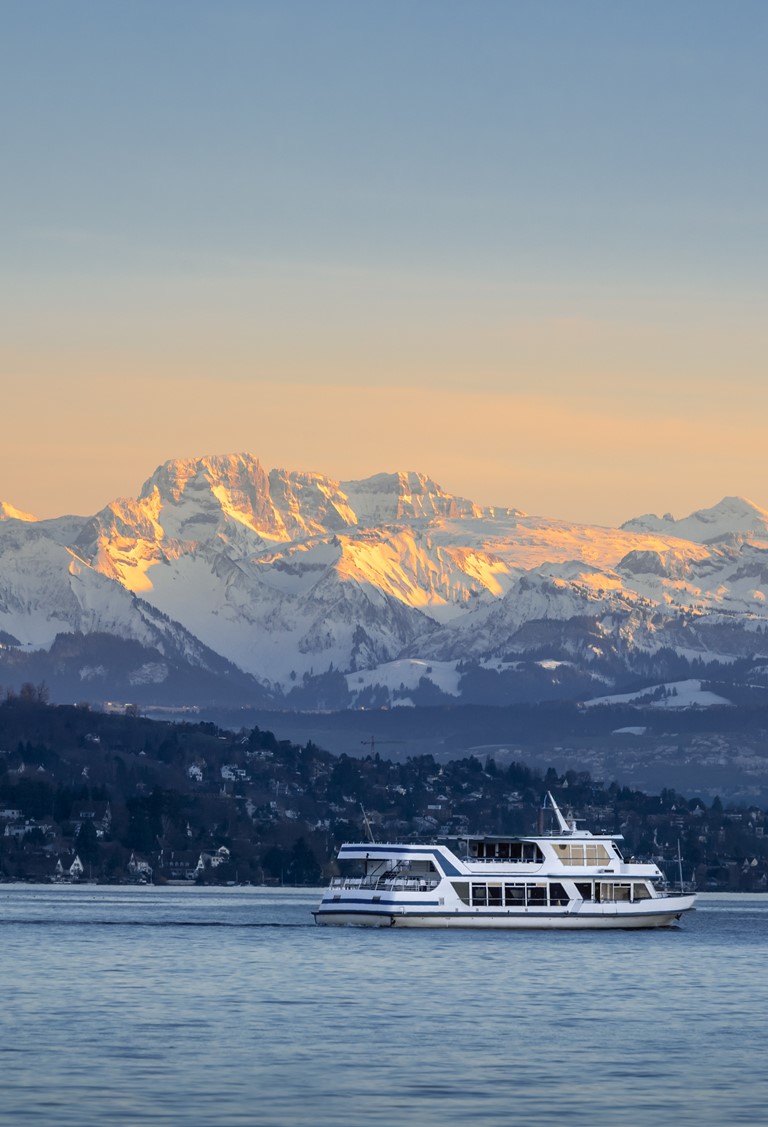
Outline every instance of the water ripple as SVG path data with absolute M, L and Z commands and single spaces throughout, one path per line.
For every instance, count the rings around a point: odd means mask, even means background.
M 677 1127 L 755 1126 L 765 1121 L 768 1085 L 762 1062 L 763 1019 L 768 999 L 764 970 L 768 944 L 768 901 L 758 898 L 702 898 L 701 909 L 675 932 L 586 934 L 452 932 L 315 928 L 310 914 L 317 898 L 303 891 L 213 893 L 195 889 L 57 890 L 2 886 L 0 898 L 3 945 L 0 1047 L 4 1061 L 0 1122 L 3 1127 L 132 1127 L 141 1123 L 170 1127 L 357 1127 L 361 1124 L 409 1127 L 539 1127 L 560 1119 L 575 1127 L 652 1127 L 673 1121 Z

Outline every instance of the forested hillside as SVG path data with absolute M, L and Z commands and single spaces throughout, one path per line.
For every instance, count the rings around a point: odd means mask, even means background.
M 669 788 L 654 797 L 579 770 L 537 772 L 515 762 L 503 767 L 472 756 L 438 765 L 430 754 L 395 763 L 376 753 L 362 758 L 333 754 L 309 741 L 300 746 L 255 727 L 234 732 L 209 723 L 171 723 L 45 703 L 45 692 L 30 685 L 0 704 L 0 879 L 189 880 L 220 883 L 235 882 L 316 884 L 332 873 L 338 843 L 364 836 L 363 809 L 378 840 L 429 838 L 471 833 L 532 832 L 544 790 L 552 789 L 562 806 L 584 820 L 586 828 L 625 835 L 624 853 L 654 859 L 676 877 L 678 842 L 687 879 L 694 877 L 699 887 L 761 889 L 768 883 L 768 839 L 764 836 L 765 812 L 757 807 L 724 807 L 720 800 L 686 799 Z

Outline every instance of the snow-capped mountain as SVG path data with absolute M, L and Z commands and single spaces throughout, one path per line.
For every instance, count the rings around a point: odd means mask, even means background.
M 382 473 L 361 481 L 338 482 L 319 474 L 265 468 L 249 454 L 168 461 L 154 472 L 134 498 L 115 500 L 91 518 L 68 516 L 40 522 L 4 503 L 0 510 L 0 667 L 50 653 L 61 636 L 110 637 L 132 642 L 157 656 L 141 663 L 159 669 L 168 660 L 237 685 L 244 703 L 269 693 L 274 701 L 302 707 L 447 699 L 510 700 L 551 695 L 598 696 L 653 668 L 654 662 L 679 662 L 681 678 L 690 664 L 742 662 L 762 653 L 768 617 L 768 511 L 736 497 L 685 518 L 642 516 L 614 530 L 535 517 L 513 508 L 489 509 L 446 493 L 431 478 L 416 472 Z M 157 673 L 152 692 L 168 701 L 167 678 Z
M 687 517 L 677 520 L 668 513 L 660 518 L 651 513 L 631 520 L 622 525 L 622 530 L 660 533 L 703 544 L 713 544 L 721 541 L 752 540 L 768 546 L 768 511 L 743 498 L 729 496 L 711 508 L 699 510 Z
M 0 521 L 13 519 L 28 522 L 33 522 L 37 519 L 33 515 L 23 512 L 6 502 L 0 500 Z

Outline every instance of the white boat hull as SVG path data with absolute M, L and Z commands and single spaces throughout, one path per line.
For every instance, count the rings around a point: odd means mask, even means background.
M 694 896 L 666 897 L 632 906 L 602 905 L 591 904 L 576 910 L 529 909 L 523 912 L 489 912 L 483 909 L 427 912 L 419 912 L 404 906 L 391 906 L 385 909 L 377 905 L 361 903 L 354 907 L 338 908 L 322 903 L 314 914 L 316 924 L 323 926 L 401 927 L 420 928 L 459 928 L 519 930 L 587 930 L 659 928 L 674 925 L 684 913 L 693 908 Z

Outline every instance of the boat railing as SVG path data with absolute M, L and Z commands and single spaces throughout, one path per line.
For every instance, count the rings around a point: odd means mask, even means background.
M 469 855 L 465 855 L 462 859 L 467 862 L 492 865 L 509 865 L 513 864 L 542 865 L 544 862 L 544 858 L 529 858 L 521 857 L 517 858 L 503 857 L 480 857 Z
M 440 878 L 432 875 L 416 876 L 391 875 L 391 876 L 352 878 L 338 877 L 332 878 L 330 885 L 331 889 L 382 891 L 432 891 L 440 882 Z

